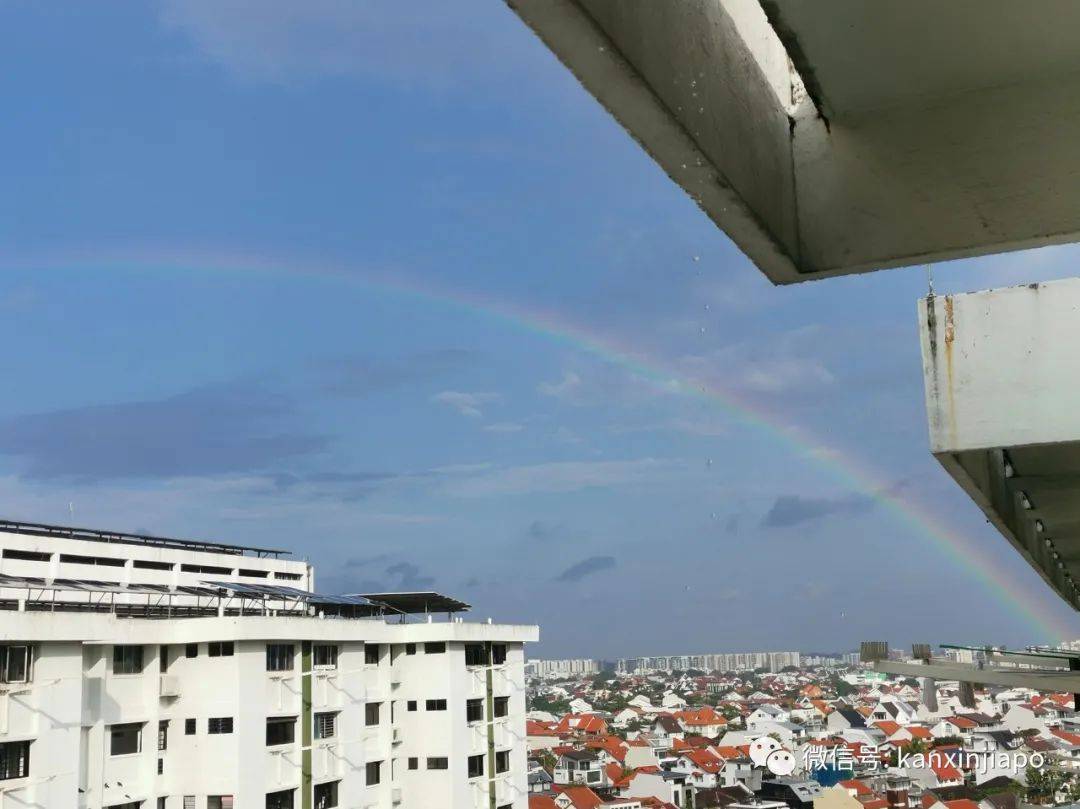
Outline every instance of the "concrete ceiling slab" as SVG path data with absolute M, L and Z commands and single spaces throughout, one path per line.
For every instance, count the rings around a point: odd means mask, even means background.
M 1005 0 L 958 0 L 951 2 L 868 3 L 863 0 L 764 0 L 764 7 L 755 0 L 506 0 L 509 4 L 671 177 L 773 282 L 784 283 L 1072 241 L 1080 237 L 1080 141 L 1071 136 L 1080 124 L 1080 53 L 1070 37 L 1080 19 L 1080 6 L 1067 0 L 1048 0 L 1037 8 Z

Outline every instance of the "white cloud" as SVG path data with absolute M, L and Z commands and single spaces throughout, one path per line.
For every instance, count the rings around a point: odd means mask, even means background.
M 483 430 L 490 432 L 507 434 L 520 432 L 525 428 L 521 424 L 514 422 L 496 422 L 484 426 Z
M 520 48 L 512 33 L 523 25 L 505 10 L 482 2 L 443 2 L 439 0 L 411 0 L 407 2 L 360 0 L 162 0 L 161 23 L 188 36 L 209 61 L 220 64 L 243 79 L 281 83 L 314 77 L 371 77 L 407 83 L 440 86 L 477 79 L 504 80 L 507 72 L 540 64 L 541 54 Z M 492 64 L 500 65 L 498 72 L 489 70 Z
M 780 393 L 794 389 L 826 385 L 834 381 L 832 373 L 818 360 L 786 358 L 770 358 L 756 361 L 750 366 L 743 369 L 739 380 L 743 387 L 754 392 L 769 393 Z
M 556 382 L 542 382 L 537 386 L 538 393 L 562 400 L 576 400 L 582 388 L 582 380 L 579 374 L 571 371 L 565 371 L 562 378 Z
M 463 416 L 471 418 L 479 418 L 483 416 L 482 407 L 487 404 L 494 403 L 501 400 L 501 396 L 495 393 L 477 392 L 443 391 L 433 396 L 431 401 L 451 407 Z
M 671 470 L 673 463 L 651 457 L 624 461 L 583 461 L 553 462 L 495 469 L 481 474 L 448 482 L 445 487 L 446 493 L 461 497 L 477 497 L 540 493 L 564 493 L 593 488 L 611 488 L 641 483 Z
M 821 343 L 816 339 L 818 328 L 805 328 L 782 333 L 762 342 L 729 344 L 707 354 L 685 356 L 680 361 L 680 365 L 693 381 L 692 386 L 716 387 L 765 394 L 780 394 L 815 390 L 833 383 L 836 379 L 827 366 L 814 354 L 813 347 Z
M 537 392 L 566 404 L 577 406 L 622 406 L 646 403 L 679 392 L 680 388 L 678 381 L 673 379 L 660 380 L 649 378 L 615 364 L 600 362 L 583 371 L 565 370 L 560 380 L 541 382 L 537 387 Z

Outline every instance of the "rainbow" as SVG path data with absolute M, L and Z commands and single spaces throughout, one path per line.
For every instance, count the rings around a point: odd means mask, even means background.
M 571 321 L 556 312 L 524 308 L 486 296 L 444 288 L 397 273 L 366 272 L 338 266 L 268 261 L 260 257 L 221 253 L 180 255 L 172 250 L 135 253 L 83 255 L 34 261 L 3 261 L 0 265 L 46 271 L 99 269 L 209 273 L 225 271 L 240 274 L 319 277 L 373 292 L 400 296 L 498 321 L 513 329 L 524 330 L 625 369 L 666 392 L 707 401 L 729 417 L 755 429 L 795 453 L 810 458 L 829 471 L 837 482 L 867 497 L 950 560 L 998 598 L 1005 608 L 1017 611 L 1036 636 L 1031 642 L 1058 642 L 1075 634 L 1075 626 L 1049 607 L 1048 601 L 1020 582 L 1014 572 L 990 559 L 971 538 L 954 531 L 920 504 L 902 496 L 880 471 L 825 443 L 800 426 L 779 419 L 732 390 L 688 378 L 661 360 L 626 348 L 594 330 Z

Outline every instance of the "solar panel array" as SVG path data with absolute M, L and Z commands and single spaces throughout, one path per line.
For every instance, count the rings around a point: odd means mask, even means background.
M 380 606 L 361 596 L 337 596 L 320 594 L 291 587 L 278 585 L 267 585 L 217 581 L 203 581 L 203 584 L 218 588 L 242 596 L 257 598 L 274 598 L 300 601 L 315 604 L 328 604 L 371 607 Z
M 39 577 L 15 576 L 0 573 L 0 588 L 32 589 L 123 594 L 140 594 L 166 596 L 188 596 L 218 598 L 226 595 L 262 601 L 282 601 L 325 606 L 360 608 L 368 615 L 386 610 L 401 614 L 411 614 L 441 612 L 457 612 L 470 609 L 467 603 L 433 592 L 419 592 L 341 595 L 326 595 L 288 586 L 212 580 L 202 580 L 199 586 L 183 585 L 172 587 L 167 585 L 134 583 L 124 585 L 119 582 L 88 579 L 60 578 L 49 580 Z

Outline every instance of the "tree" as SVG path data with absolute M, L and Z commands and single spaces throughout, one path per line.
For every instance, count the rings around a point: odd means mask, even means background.
M 833 683 L 833 689 L 838 696 L 842 697 L 850 695 L 856 692 L 857 689 L 853 686 L 845 681 L 838 678 Z
M 592 681 L 592 689 L 599 689 L 603 688 L 608 684 L 618 679 L 617 678 L 613 670 L 605 670 L 595 676 Z
M 1028 801 L 1032 803 L 1053 803 L 1056 795 L 1064 785 L 1066 778 L 1065 774 L 1059 769 L 1055 767 L 1048 767 L 1043 770 L 1030 765 L 1025 772 L 1028 790 Z

